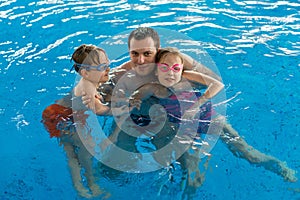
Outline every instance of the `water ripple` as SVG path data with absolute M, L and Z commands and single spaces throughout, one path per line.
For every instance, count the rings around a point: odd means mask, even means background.
M 87 31 L 83 31 L 81 32 L 77 32 L 73 34 L 68 35 L 60 39 L 58 39 L 52 44 L 50 44 L 45 48 L 34 54 L 32 54 L 26 57 L 25 59 L 29 59 L 29 60 L 33 58 L 43 54 L 57 47 L 62 44 L 62 43 L 70 38 L 80 35 L 88 33 Z
M 28 137 L 35 135 L 38 137 L 40 114 L 45 105 L 63 96 L 73 88 L 75 72 L 70 73 L 69 59 L 72 52 L 82 43 L 91 44 L 101 44 L 104 40 L 113 38 L 117 34 L 140 26 L 163 27 L 177 31 L 188 36 L 191 40 L 170 40 L 161 42 L 172 46 L 181 45 L 181 51 L 188 54 L 202 54 L 203 48 L 211 55 L 222 73 L 223 79 L 226 84 L 226 92 L 230 98 L 219 104 L 227 103 L 231 110 L 229 118 L 237 128 L 258 133 L 272 134 L 272 123 L 276 127 L 278 118 L 285 119 L 278 123 L 292 124 L 279 131 L 287 134 L 297 132 L 298 127 L 294 128 L 292 123 L 296 123 L 294 114 L 299 112 L 299 90 L 296 86 L 298 81 L 300 48 L 299 36 L 300 32 L 300 0 L 262 0 L 258 1 L 242 0 L 217 0 L 213 1 L 201 0 L 186 1 L 182 0 L 144 0 L 140 1 L 132 0 L 86 0 L 82 1 L 70 0 L 0 0 L 0 22 L 1 29 L 0 36 L 0 71 L 3 102 L 0 111 L 0 116 L 16 125 L 17 132 L 24 131 Z M 264 109 L 273 114 L 278 113 L 278 117 L 274 118 L 266 123 L 259 124 Z M 128 60 L 130 56 L 126 55 L 114 61 L 115 66 Z M 129 35 L 123 35 L 115 39 L 116 43 L 127 42 L 123 38 Z M 246 196 L 233 189 L 234 195 L 242 198 Z M 296 152 L 296 143 L 287 143 L 295 150 L 288 152 Z M 282 186 L 279 192 L 290 197 Z M 243 126 L 240 121 L 253 122 Z M 265 197 L 270 198 L 268 189 Z M 118 183 L 126 185 L 121 179 Z M 276 184 L 270 188 L 278 188 Z M 280 110 L 286 111 L 280 114 Z M 252 114 L 247 116 L 247 112 Z
M 67 40 L 72 41 L 75 36 L 84 34 L 93 36 L 97 41 L 111 36 L 101 32 L 105 29 L 101 26 L 100 33 L 90 33 L 88 24 L 105 24 L 105 26 L 122 26 L 126 29 L 132 29 L 140 26 L 165 27 L 184 33 L 190 34 L 195 39 L 201 41 L 205 48 L 228 54 L 244 54 L 257 45 L 263 45 L 268 51 L 263 54 L 267 56 L 300 56 L 298 38 L 300 33 L 299 2 L 287 1 L 241 1 L 235 0 L 229 1 L 223 0 L 213 2 L 199 1 L 155 1 L 147 0 L 138 3 L 133 1 L 78 1 L 41 1 L 26 3 L 18 2 L 14 0 L 1 3 L 0 19 L 3 24 L 10 25 L 12 30 L 17 29 L 22 31 L 8 36 L 7 40 L 0 43 L 0 52 L 8 63 L 6 70 L 16 61 L 21 64 L 24 60 L 38 58 L 55 48 L 59 47 Z M 48 36 L 52 32 L 56 34 L 56 38 L 47 38 L 42 45 L 36 40 L 42 35 Z M 13 41 L 18 37 L 29 40 L 29 42 Z M 41 28 L 40 33 L 34 34 L 31 30 L 36 30 L 37 26 Z M 284 42 L 283 37 L 289 37 L 289 42 Z M 66 30 L 59 31 L 60 27 L 66 27 Z M 141 16 L 139 20 L 136 16 Z

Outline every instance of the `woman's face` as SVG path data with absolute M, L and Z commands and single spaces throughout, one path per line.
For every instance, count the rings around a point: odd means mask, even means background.
M 157 65 L 157 72 L 159 83 L 166 87 L 171 87 L 178 83 L 181 79 L 183 67 L 181 59 L 178 56 L 171 54 L 161 59 Z

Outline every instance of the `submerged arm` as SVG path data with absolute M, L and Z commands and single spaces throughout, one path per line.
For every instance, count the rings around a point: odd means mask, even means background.
M 104 115 L 109 113 L 110 109 L 110 107 L 102 103 L 103 99 L 103 97 L 102 96 L 98 94 L 99 95 L 95 95 L 95 113 L 98 115 Z
M 129 101 L 131 106 L 134 106 L 138 108 L 139 110 L 142 100 L 144 100 L 149 98 L 152 96 L 154 96 L 160 98 L 165 98 L 170 95 L 170 91 L 165 87 L 162 85 L 158 83 L 148 83 L 146 84 L 145 84 L 136 90 L 131 96 Z

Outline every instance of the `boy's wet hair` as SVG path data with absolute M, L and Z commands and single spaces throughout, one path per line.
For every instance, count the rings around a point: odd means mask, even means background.
M 178 56 L 181 60 L 183 65 L 184 63 L 184 59 L 182 55 L 178 49 L 173 47 L 165 47 L 167 48 L 163 48 L 159 49 L 158 53 L 156 55 L 155 59 L 155 63 L 158 63 L 168 55 L 173 55 Z
M 130 50 L 130 42 L 133 37 L 136 40 L 142 40 L 148 37 L 151 37 L 153 39 L 156 50 L 160 48 L 160 39 L 158 33 L 153 29 L 149 27 L 138 27 L 137 29 L 133 30 L 130 34 L 128 38 L 128 47 Z
M 72 55 L 71 62 L 72 60 L 76 63 L 73 66 L 76 72 L 79 72 L 80 70 L 80 66 L 79 68 L 78 64 L 82 64 L 94 66 L 101 65 L 99 64 L 103 63 L 103 56 L 107 57 L 106 54 L 106 52 L 102 49 L 96 46 L 83 44 L 76 49 Z M 101 61 L 102 59 L 102 63 Z

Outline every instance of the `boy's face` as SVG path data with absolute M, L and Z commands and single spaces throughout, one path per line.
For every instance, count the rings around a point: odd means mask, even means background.
M 142 76 L 146 76 L 153 72 L 155 68 L 155 58 L 157 51 L 155 47 L 153 39 L 151 37 L 147 37 L 147 38 L 141 40 L 137 40 L 133 38 L 131 39 L 130 43 L 130 47 L 129 52 L 130 50 L 130 56 L 131 60 L 134 65 L 134 69 L 138 75 Z
M 83 68 L 81 74 L 84 78 L 97 85 L 104 82 L 108 81 L 108 74 L 110 70 L 110 68 L 109 67 L 101 68 L 98 66 L 108 66 L 109 61 L 107 57 L 104 53 L 101 52 L 100 56 L 101 64 L 97 65 L 98 64 L 90 65 L 92 66 L 88 69 Z
M 178 83 L 181 79 L 182 73 L 183 68 L 181 59 L 178 56 L 170 54 L 171 55 L 168 55 L 159 61 L 157 68 L 157 73 L 158 79 L 160 83 L 161 84 L 166 87 L 171 87 Z

